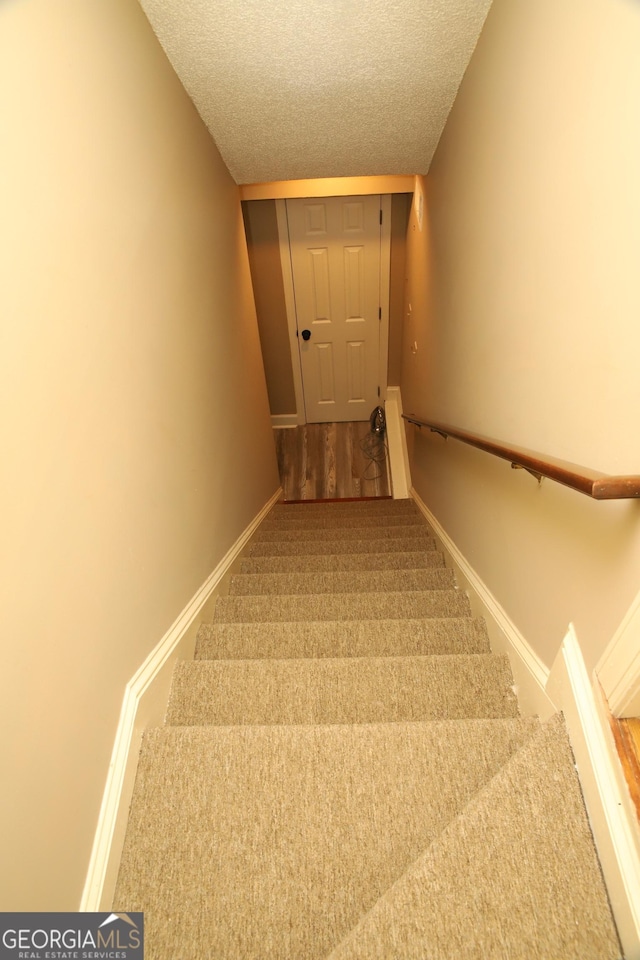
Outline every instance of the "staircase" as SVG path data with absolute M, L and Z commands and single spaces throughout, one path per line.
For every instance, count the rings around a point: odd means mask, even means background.
M 177 665 L 164 728 L 149 730 L 144 737 L 114 906 L 115 911 L 145 911 L 146 960 L 353 960 L 530 958 L 615 960 L 621 954 L 561 716 L 544 723 L 520 717 L 507 658 L 491 655 L 484 623 L 475 619 L 413 501 L 379 501 L 276 506 L 255 535 L 226 595 L 217 599 L 214 622 L 200 627 L 195 660 Z

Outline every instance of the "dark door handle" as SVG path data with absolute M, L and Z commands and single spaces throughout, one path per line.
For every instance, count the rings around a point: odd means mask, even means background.
M 304 329 L 301 334 L 304 341 L 308 341 L 310 339 L 311 335 L 311 331 L 308 329 Z

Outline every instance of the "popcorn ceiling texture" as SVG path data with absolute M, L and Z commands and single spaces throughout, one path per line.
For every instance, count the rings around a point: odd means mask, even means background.
M 238 184 L 276 180 L 327 177 L 426 173 L 492 0 L 303 0 L 179 0 L 141 0 L 142 7 L 177 73 L 209 129 L 234 179 Z

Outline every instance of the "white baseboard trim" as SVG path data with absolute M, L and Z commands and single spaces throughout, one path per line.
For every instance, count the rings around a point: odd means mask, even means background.
M 83 912 L 100 912 L 111 908 L 126 828 L 129 806 L 133 789 L 142 735 L 147 728 L 163 724 L 175 662 L 194 656 L 197 628 L 211 613 L 221 581 L 229 571 L 260 523 L 278 500 L 282 492 L 278 489 L 218 564 L 126 686 L 90 861 L 79 910 Z
M 492 651 L 496 653 L 506 653 L 509 657 L 521 711 L 525 715 L 536 715 L 544 719 L 552 715 L 556 709 L 545 690 L 549 673 L 548 669 L 536 654 L 484 582 L 469 563 L 413 487 L 410 493 L 428 522 L 456 573 L 459 586 L 468 593 L 474 616 L 484 617 L 487 625 Z
M 631 804 L 609 725 L 606 705 L 598 685 L 589 678 L 574 627 L 571 623 L 549 676 L 548 689 L 554 701 L 564 713 L 593 833 L 615 920 L 626 960 L 640 960 L 640 834 L 634 809 Z
M 299 425 L 300 421 L 297 414 L 271 415 L 271 424 L 274 429 L 285 428 L 293 428 Z
M 405 499 L 409 497 L 410 482 L 410 468 L 406 442 L 406 437 L 402 415 L 402 405 L 400 388 L 396 386 L 387 386 L 385 405 L 385 414 L 393 499 Z

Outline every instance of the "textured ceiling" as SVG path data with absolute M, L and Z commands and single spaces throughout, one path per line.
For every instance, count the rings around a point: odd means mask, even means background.
M 182 82 L 212 134 L 233 177 L 238 184 L 302 178 L 426 173 L 492 0 L 141 0 L 142 7 Z

